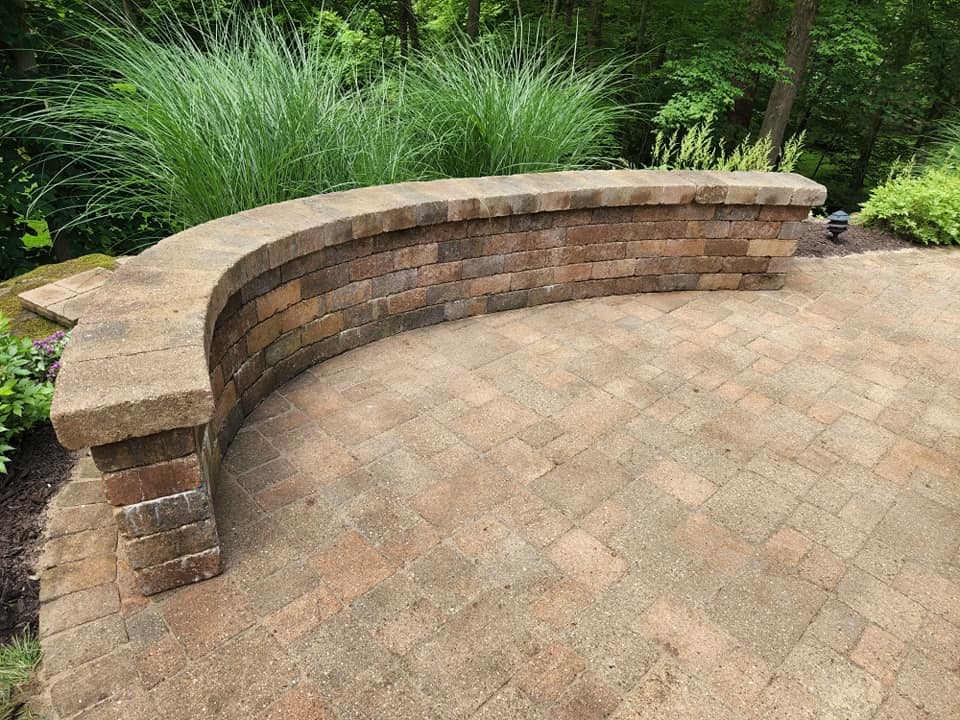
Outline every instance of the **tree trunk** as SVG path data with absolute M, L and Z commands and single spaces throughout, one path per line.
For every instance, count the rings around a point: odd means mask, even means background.
M 913 42 L 919 29 L 924 26 L 925 16 L 922 12 L 918 15 L 909 17 L 902 23 L 893 39 L 892 44 L 879 72 L 878 88 L 897 86 L 896 77 L 908 63 Z M 874 148 L 885 119 L 887 105 L 885 93 L 877 93 L 876 98 L 877 104 L 861 141 L 860 151 L 853 177 L 853 189 L 863 188 Z
M 806 104 L 803 106 L 800 119 L 795 128 L 795 132 L 799 134 L 806 131 L 815 106 L 818 101 L 835 64 L 835 59 L 831 58 L 826 62 L 824 71 L 821 75 L 820 81 L 815 85 L 810 86 L 805 89 Z
M 635 54 L 638 56 L 644 52 L 646 47 L 646 36 L 649 14 L 650 0 L 641 0 L 638 16 L 636 36 L 635 47 Z
M 650 0 L 641 0 L 638 17 L 637 29 L 634 42 L 634 48 L 633 71 L 635 78 L 641 76 L 641 61 L 646 51 L 646 36 L 649 13 Z
M 604 7 L 604 0 L 591 0 L 590 12 L 591 26 L 591 31 L 589 36 L 590 42 L 590 46 L 593 50 L 602 46 Z
M 36 52 L 31 48 L 25 47 L 28 33 L 28 26 L 25 0 L 12 0 L 16 18 L 16 42 L 24 46 L 11 49 L 10 54 L 14 77 L 23 77 L 33 74 L 37 67 Z
M 466 27 L 467 36 L 473 39 L 477 38 L 479 34 L 479 28 L 481 4 L 481 0 L 468 0 L 468 9 Z
M 417 18 L 412 5 L 412 0 L 403 0 L 404 11 L 407 17 L 407 26 L 410 45 L 411 49 L 416 50 L 420 49 L 419 35 Z
M 412 0 L 399 0 L 399 29 L 401 49 L 401 55 L 406 57 L 409 49 L 418 50 L 420 46 L 417 19 L 412 4 Z
M 734 106 L 729 115 L 729 120 L 733 124 L 749 130 L 760 84 L 758 74 L 754 73 L 752 77 L 746 78 L 735 78 L 732 83 L 741 91 L 741 95 L 734 102 Z M 741 39 L 743 49 L 739 52 L 740 61 L 746 59 L 755 46 L 751 41 L 751 36 L 758 32 L 761 25 L 769 20 L 776 9 L 776 0 L 751 0 L 747 10 Z
M 819 0 L 796 0 L 788 36 L 785 60 L 788 76 L 776 82 L 769 97 L 760 134 L 770 138 L 772 147 L 769 161 L 774 164 L 778 161 L 781 152 L 784 136 L 798 88 L 804 73 L 810 46 L 810 33 L 818 10 Z
M 884 120 L 884 113 L 882 108 L 878 108 L 873 114 L 871 118 L 871 122 L 862 140 L 858 159 L 853 178 L 853 188 L 858 189 L 863 187 L 872 154 Z
M 53 220 L 48 216 L 46 219 L 48 228 L 52 241 L 52 248 L 54 257 L 57 262 L 62 262 L 75 258 L 75 252 L 69 235 L 63 232 L 58 228 Z

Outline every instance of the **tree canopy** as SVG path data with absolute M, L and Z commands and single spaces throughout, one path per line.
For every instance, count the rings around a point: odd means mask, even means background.
M 781 140 L 803 133 L 806 145 L 795 169 L 828 185 L 831 206 L 855 210 L 872 188 L 885 180 L 896 161 L 924 156 L 942 120 L 956 115 L 960 101 L 960 0 L 417 0 L 91 0 L 90 4 L 64 0 L 9 0 L 0 6 L 0 62 L 7 108 L 24 90 L 22 80 L 64 72 L 53 49 L 84 45 L 70 21 L 80 14 L 117 15 L 147 32 L 172 17 L 187 27 L 201 25 L 205 18 L 252 13 L 276 23 L 284 33 L 341 51 L 359 77 L 380 67 L 424 63 L 432 50 L 514 31 L 518 22 L 554 39 L 554 45 L 572 53 L 583 67 L 600 67 L 614 60 L 627 76 L 616 80 L 618 101 L 635 112 L 625 113 L 617 136 L 621 162 L 635 166 L 650 164 L 657 135 L 709 124 L 728 152 L 747 137 L 772 136 L 774 158 Z M 37 248 L 57 232 L 36 218 L 24 215 L 32 194 L 52 175 L 72 171 L 68 162 L 29 169 L 29 157 L 60 141 L 53 130 L 47 139 L 6 137 L 0 143 L 0 183 L 5 189 L 0 213 L 0 236 L 36 236 Z M 105 236 L 135 235 L 143 217 L 122 224 L 116 217 L 73 235 L 70 242 L 83 248 L 105 247 Z M 0 261 L 20 264 L 31 251 L 29 247 L 0 246 Z M 47 195 L 45 210 L 64 210 L 68 199 Z

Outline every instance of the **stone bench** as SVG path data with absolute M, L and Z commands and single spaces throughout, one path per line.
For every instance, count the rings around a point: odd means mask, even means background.
M 799 176 L 768 173 L 665 172 L 620 170 L 571 172 L 400 184 L 318 196 L 255 209 L 195 227 L 166 239 L 120 268 L 94 299 L 73 334 L 57 385 L 51 416 L 61 443 L 70 448 L 90 447 L 115 514 L 128 560 L 144 595 L 210 577 L 220 572 L 221 558 L 212 499 L 220 458 L 247 414 L 273 390 L 308 367 L 369 342 L 410 329 L 491 312 L 579 298 L 654 291 L 781 288 L 801 220 L 826 198 L 825 188 Z

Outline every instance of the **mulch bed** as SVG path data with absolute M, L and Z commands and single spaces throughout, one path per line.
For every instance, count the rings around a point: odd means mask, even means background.
M 19 447 L 10 464 L 6 476 L 0 476 L 0 644 L 27 628 L 36 629 L 39 607 L 39 581 L 33 572 L 33 565 L 42 549 L 46 507 L 50 499 L 70 477 L 76 458 L 74 453 L 58 444 L 52 425 L 43 425 L 28 432 L 19 439 Z
M 917 245 L 888 231 L 873 227 L 867 227 L 851 224 L 845 232 L 840 235 L 840 242 L 834 243 L 826 229 L 826 220 L 812 219 L 803 222 L 801 234 L 798 239 L 797 256 L 806 256 L 823 257 L 848 255 L 874 251 L 896 250 L 917 247 Z

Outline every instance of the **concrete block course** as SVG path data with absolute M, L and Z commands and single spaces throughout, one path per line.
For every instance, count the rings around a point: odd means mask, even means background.
M 783 286 L 784 271 L 770 262 L 793 254 L 795 229 L 789 227 L 825 198 L 823 187 L 794 175 L 616 170 L 438 181 L 347 191 L 255 209 L 178 233 L 125 264 L 92 300 L 65 355 L 51 416 L 63 445 L 90 448 L 102 471 L 107 500 L 114 505 L 122 542 L 130 545 L 132 573 L 146 593 L 168 588 L 166 584 L 208 575 L 220 564 L 210 553 L 219 546 L 210 498 L 219 457 L 251 410 L 279 385 L 309 367 L 351 349 L 405 331 L 449 320 L 564 300 L 643 292 L 712 289 L 769 290 Z

